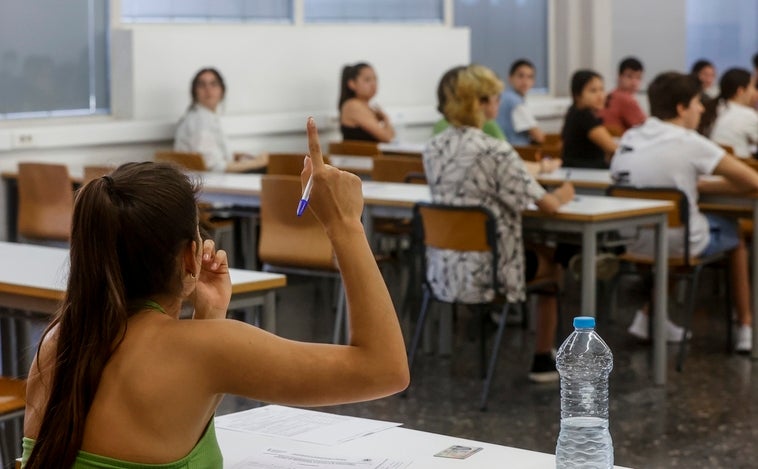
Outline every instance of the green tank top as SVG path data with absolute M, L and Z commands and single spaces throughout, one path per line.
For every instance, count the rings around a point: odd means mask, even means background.
M 128 462 L 80 451 L 71 469 L 132 469 L 145 468 L 168 469 L 208 469 L 223 468 L 223 458 L 216 438 L 214 422 L 212 418 L 202 437 L 188 455 L 174 462 L 165 464 L 143 464 Z M 35 444 L 35 440 L 23 437 L 22 469 L 25 465 Z

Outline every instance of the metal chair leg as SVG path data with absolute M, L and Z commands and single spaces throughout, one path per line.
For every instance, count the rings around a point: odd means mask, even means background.
M 409 372 L 412 372 L 412 368 L 422 333 L 424 329 L 427 315 L 431 298 L 431 295 L 426 286 L 424 284 L 423 291 L 422 304 L 409 351 L 408 364 Z M 401 397 L 406 397 L 409 389 L 413 382 L 411 378 L 409 386 L 401 393 Z
M 683 321 L 683 326 L 682 337 L 679 346 L 679 350 L 676 367 L 677 371 L 682 372 L 683 370 L 683 364 L 686 356 L 687 340 L 687 335 L 691 328 L 691 323 L 694 313 L 696 296 L 701 272 L 702 272 L 702 264 L 695 267 L 691 274 L 690 283 L 687 294 L 686 305 Z
M 732 311 L 733 307 L 732 296 L 731 271 L 731 264 L 727 257 L 723 265 L 724 271 L 725 303 L 726 310 L 725 314 L 726 318 L 727 335 L 726 350 L 727 355 L 733 352 L 733 329 Z
M 488 371 L 485 380 L 480 403 L 480 411 L 486 411 L 487 407 L 487 402 L 489 391 L 494 374 L 495 368 L 502 339 L 506 324 L 506 319 L 510 304 L 505 302 L 501 315 L 497 333 L 493 345 Z
M 346 342 L 349 342 L 349 328 L 348 319 L 345 313 L 346 311 L 346 304 L 344 288 L 341 280 L 338 280 L 337 299 L 337 308 L 333 333 L 333 343 L 339 345 L 342 334 L 343 320 L 345 324 L 345 329 L 344 334 Z

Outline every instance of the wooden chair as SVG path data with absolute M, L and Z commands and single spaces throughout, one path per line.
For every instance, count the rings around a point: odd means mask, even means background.
M 94 179 L 110 174 L 115 168 L 112 166 L 84 166 L 84 175 L 83 184 L 87 183 Z
M 381 153 L 376 142 L 346 140 L 339 142 L 329 142 L 329 155 L 339 155 L 360 156 L 375 157 L 380 155 Z
M 371 179 L 375 181 L 392 182 L 396 182 L 401 183 L 406 182 L 408 176 L 420 173 L 424 174 L 424 167 L 421 159 L 395 156 L 381 156 L 374 159 L 371 175 Z
M 339 343 L 345 311 L 345 303 L 344 290 L 330 241 L 319 222 L 310 210 L 306 210 L 301 217 L 297 217 L 296 211 L 302 192 L 300 177 L 281 175 L 265 175 L 262 180 L 260 213 L 261 217 L 260 239 L 258 251 L 259 259 L 263 264 L 263 270 L 296 275 L 304 275 L 330 278 L 339 281 L 337 310 L 333 336 L 334 343 Z
M 515 146 L 513 147 L 519 155 L 524 161 L 539 162 L 542 158 L 542 147 L 535 145 L 524 145 L 522 146 Z
M 724 282 L 727 287 L 725 304 L 727 328 L 727 351 L 731 351 L 732 314 L 731 299 L 730 271 L 727 253 L 719 253 L 705 257 L 694 256 L 690 251 L 689 201 L 685 193 L 677 188 L 661 187 L 644 188 L 614 185 L 607 188 L 606 195 L 616 197 L 636 198 L 672 201 L 676 208 L 668 214 L 668 228 L 682 228 L 684 252 L 682 256 L 668 258 L 670 275 L 685 279 L 688 285 L 687 298 L 683 318 L 683 335 L 680 343 L 676 367 L 678 371 L 682 372 L 686 351 L 687 338 L 691 327 L 691 321 L 695 307 L 696 296 L 698 292 L 701 271 L 705 266 L 720 263 L 724 271 Z M 634 264 L 644 266 L 650 271 L 655 261 L 653 257 L 628 253 L 620 256 L 620 260 Z
M 512 306 L 498 293 L 504 290 L 498 275 L 498 265 L 499 257 L 495 216 L 487 208 L 479 206 L 454 206 L 430 203 L 416 203 L 413 212 L 414 236 L 419 247 L 424 276 L 421 308 L 409 351 L 409 368 L 412 367 L 431 301 L 447 303 L 455 310 L 456 304 L 467 304 L 476 310 L 482 322 L 482 334 L 480 347 L 481 371 L 484 383 L 480 401 L 480 410 L 486 410 L 488 395 L 494 374 L 499 351 L 505 328 L 507 313 Z M 433 290 L 427 274 L 426 256 L 425 251 L 429 248 L 467 252 L 491 253 L 492 276 L 490 286 L 496 294 L 492 302 L 484 303 L 450 303 L 440 299 Z M 486 358 L 484 323 L 489 319 L 490 305 L 502 303 L 502 309 L 486 372 L 484 366 Z M 537 290 L 554 295 L 559 295 L 558 285 L 551 280 L 531 282 L 528 288 L 529 292 Z
M 557 133 L 546 133 L 545 135 L 545 139 L 543 145 L 552 146 L 561 146 L 563 142 L 562 143 L 562 138 L 561 134 Z
M 286 175 L 299 176 L 303 168 L 304 154 L 298 153 L 271 153 L 269 156 L 269 161 L 266 170 L 266 174 L 273 175 Z
M 68 242 L 70 238 L 71 222 L 73 211 L 73 196 L 72 183 L 66 165 L 39 163 L 20 163 L 18 167 L 18 192 L 19 196 L 18 211 L 18 236 L 34 242 L 51 242 L 55 243 Z
M 16 430 L 21 428 L 21 424 L 23 420 L 25 407 L 25 388 L 26 384 L 25 380 L 21 380 L 4 377 L 0 377 L 0 449 L 3 459 L 0 463 L 2 463 L 2 467 L 9 467 L 15 458 L 19 456 L 17 453 L 21 436 L 20 432 Z M 11 453 L 9 442 L 12 442 L 14 450 Z M 8 429 L 14 425 L 18 425 L 11 431 Z M 16 419 L 18 423 L 14 422 Z
M 193 171 L 207 171 L 207 167 L 203 158 L 200 153 L 169 151 L 157 151 L 155 154 L 155 161 L 174 163 L 183 168 Z

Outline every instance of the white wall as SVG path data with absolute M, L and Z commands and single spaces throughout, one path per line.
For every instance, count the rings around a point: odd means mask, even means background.
M 659 73 L 674 70 L 686 72 L 689 66 L 686 62 L 686 0 L 613 0 L 612 5 L 612 68 L 604 72 L 608 88 L 615 86 L 618 61 L 629 55 L 635 56 L 643 62 L 645 69 L 643 88 Z

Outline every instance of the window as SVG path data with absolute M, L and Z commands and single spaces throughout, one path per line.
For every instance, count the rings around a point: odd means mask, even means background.
M 92 0 L 70 0 L 63 2 L 56 0 L 3 0 L 0 4 L 0 91 L 0 119 L 79 115 L 107 113 L 109 108 L 108 75 L 108 19 L 107 2 Z
M 758 3 L 754 0 L 733 0 L 726 2 L 716 2 L 709 0 L 688 0 L 686 16 L 687 37 L 686 42 L 686 54 L 688 70 L 696 60 L 703 58 L 713 62 L 719 75 L 729 68 L 738 67 L 752 71 L 751 57 L 758 52 L 758 30 L 755 26 L 758 21 Z
M 491 67 L 501 78 L 506 79 L 511 62 L 521 58 L 529 59 L 535 66 L 536 70 L 535 90 L 546 92 L 548 87 L 548 0 L 454 0 L 454 26 L 468 26 L 471 32 L 471 61 Z
M 304 14 L 306 23 L 378 23 L 382 22 L 407 23 L 443 23 L 443 0 L 304 0 Z
M 293 0 L 121 0 L 121 17 L 123 22 L 139 23 L 196 22 L 258 22 L 291 23 L 293 16 Z

